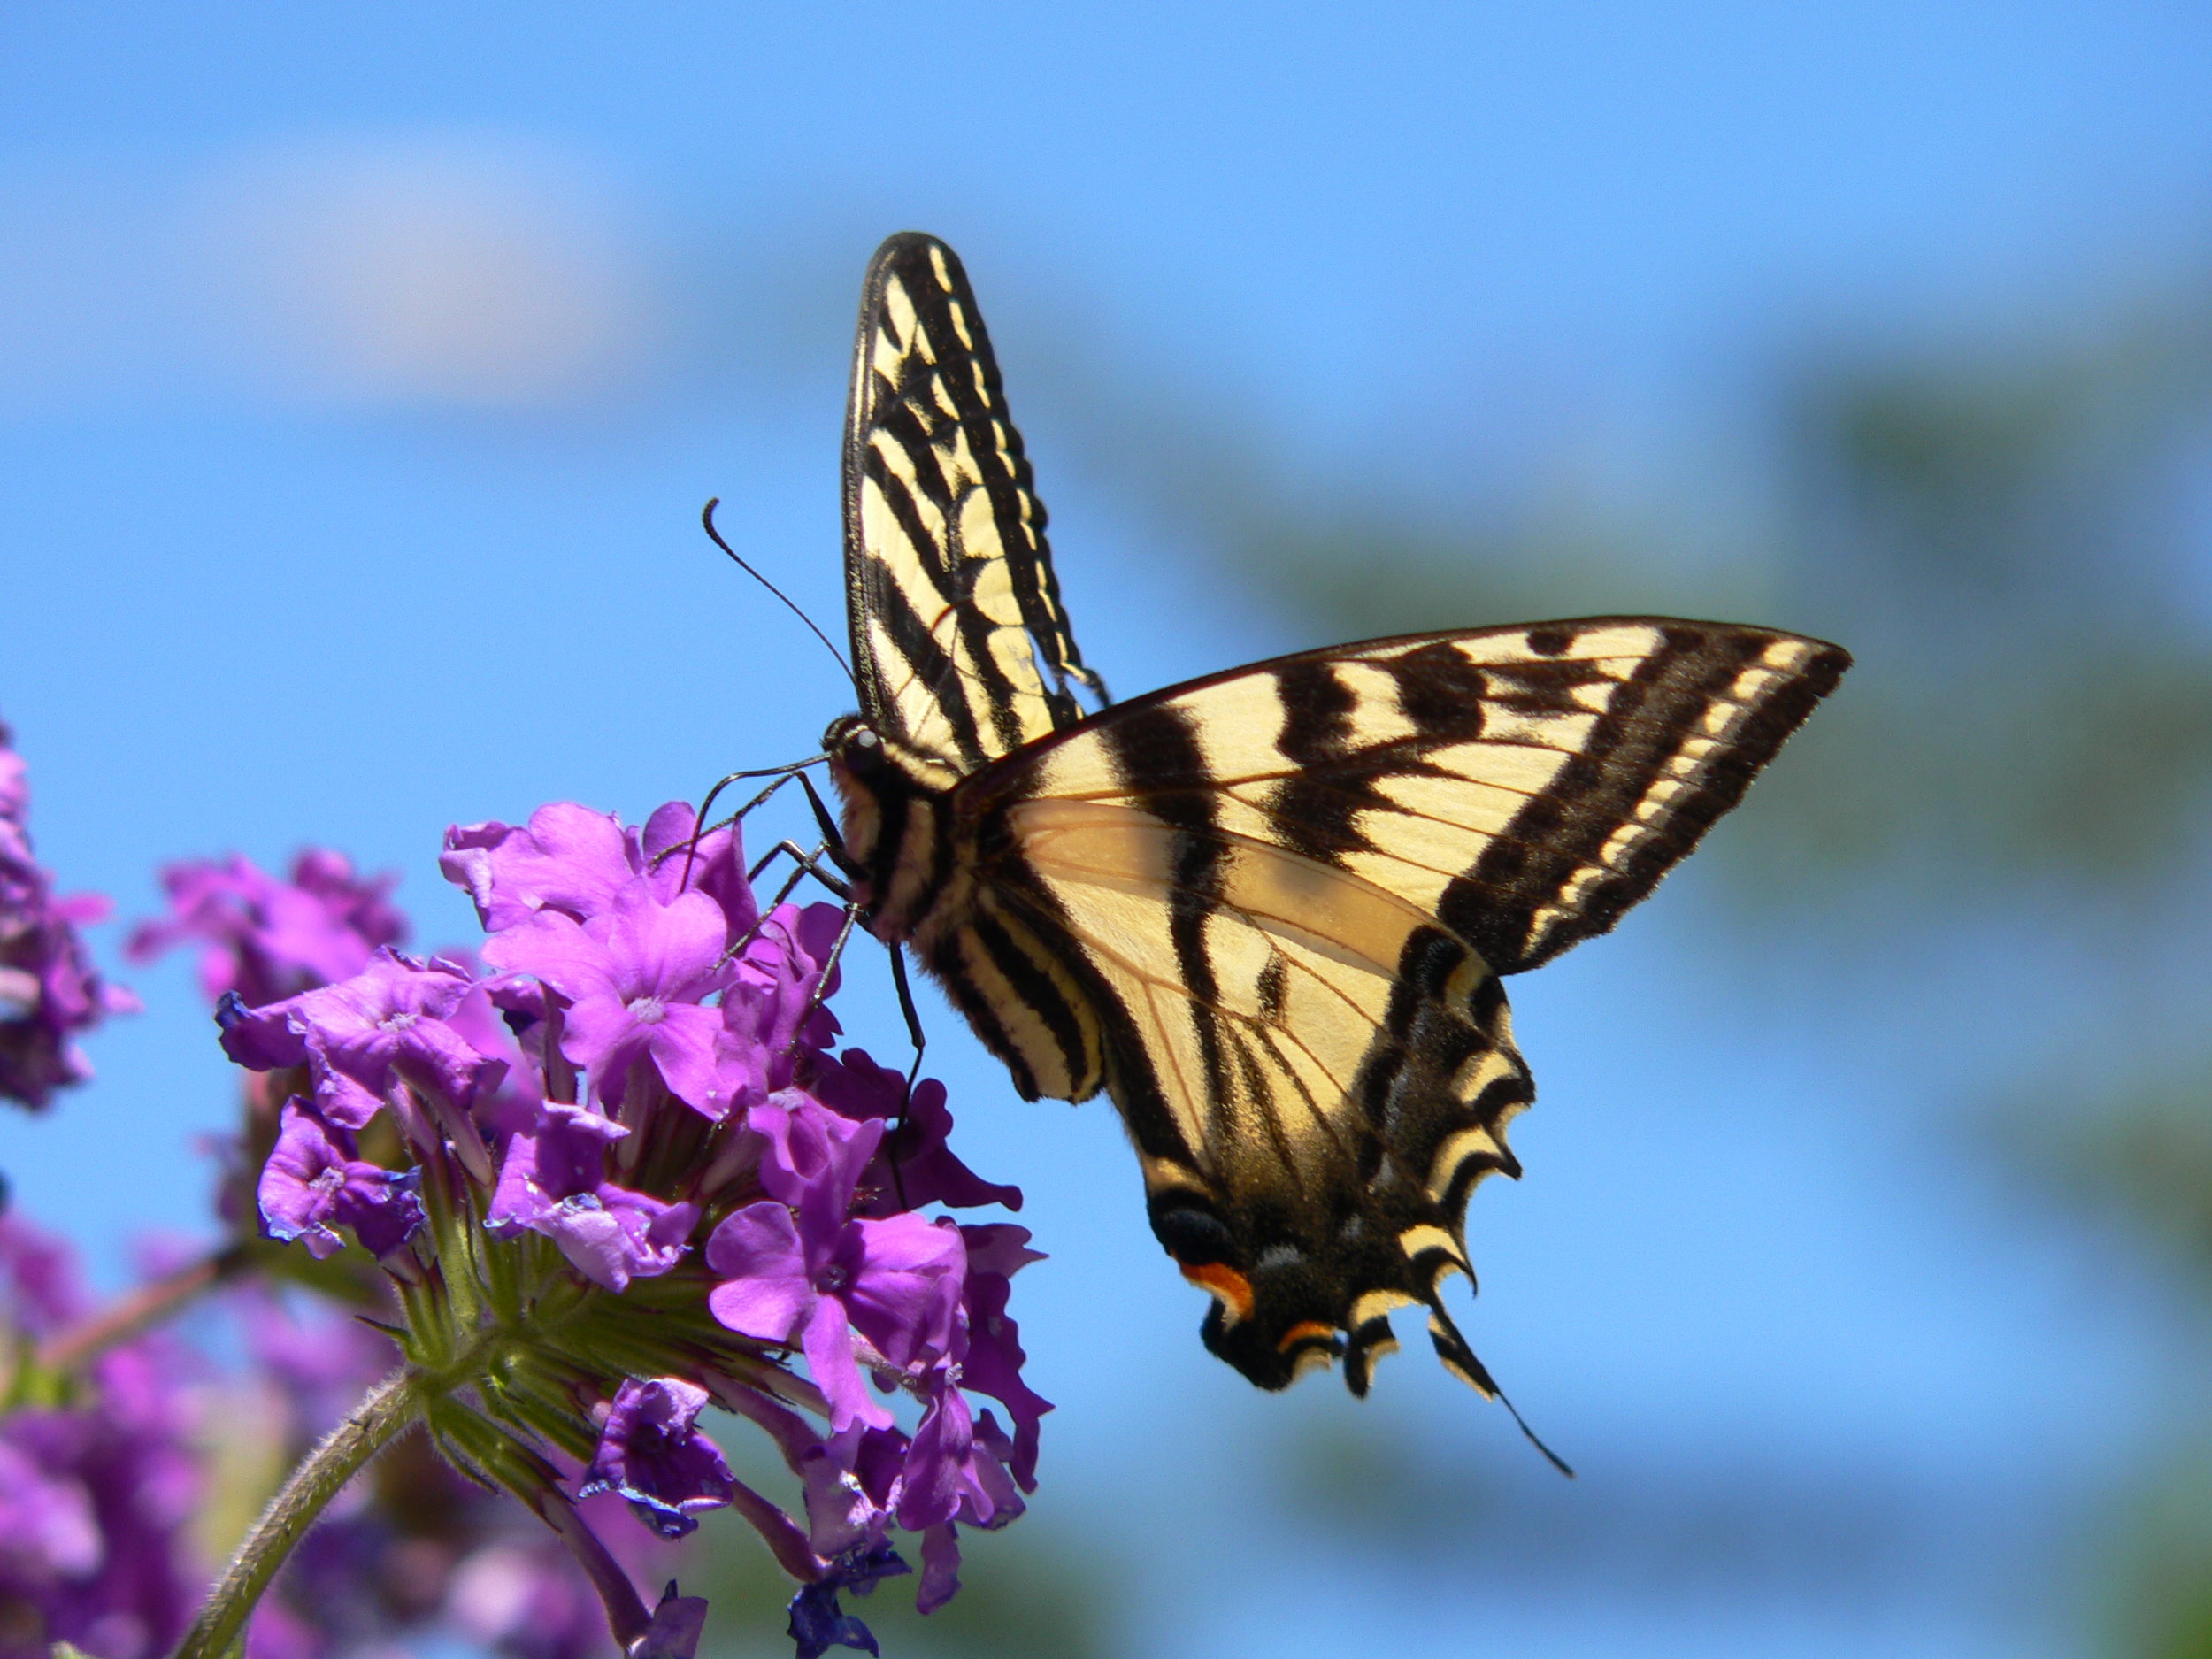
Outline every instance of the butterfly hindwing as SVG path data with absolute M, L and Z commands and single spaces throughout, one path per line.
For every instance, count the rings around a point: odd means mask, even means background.
M 977 874 L 991 910 L 1013 915 L 1029 961 L 1051 960 L 1080 987 L 1037 1033 L 1080 1025 L 1141 1153 L 1156 1231 L 1188 1274 L 1217 1294 L 1207 1340 L 1257 1382 L 1286 1383 L 1302 1361 L 1347 1344 L 1356 1386 L 1388 1334 L 1379 1315 L 1406 1300 L 1428 1304 L 1439 1353 L 1471 1380 L 1487 1385 L 1437 1300 L 1438 1279 L 1468 1267 L 1461 1229 L 1468 1191 L 1486 1173 L 1517 1171 L 1503 1129 L 1532 1096 L 1498 981 L 1613 925 L 1730 804 L 1842 668 L 1834 649 L 1766 630 L 1645 618 L 1605 619 L 1385 641 L 1293 657 L 1138 699 L 995 764 L 957 791 L 987 854 Z M 979 988 L 964 964 L 1001 955 L 956 933 L 940 975 Z M 1072 1079 L 1056 1039 L 1032 1074 Z M 1025 977 L 1011 966 L 996 977 L 997 1002 Z
M 1103 1050 L 1103 1079 L 1137 1143 L 1153 1228 L 1188 1276 L 1217 1297 L 1205 1330 L 1208 1345 L 1263 1386 L 1278 1386 L 1350 1343 L 1348 1377 L 1362 1393 L 1371 1358 L 1388 1346 L 1388 1310 L 1418 1301 L 1448 1330 L 1438 1288 L 1448 1272 L 1469 1271 L 1459 1228 L 1468 1193 L 1484 1173 L 1515 1168 L 1503 1128 L 1532 1092 L 1513 1041 L 1502 988 L 1470 945 L 1374 884 L 1275 845 L 1222 833 L 1195 841 L 1146 811 L 1112 803 L 1039 799 L 1007 810 L 1014 855 L 994 870 L 994 895 L 1018 907 L 1079 980 Z
M 1008 410 L 990 343 L 957 256 L 936 239 L 910 232 L 885 242 L 867 275 L 856 348 L 844 462 L 849 610 L 864 714 L 885 733 L 970 770 L 1082 717 L 1070 687 L 1100 687 L 1081 660 L 1062 606 L 1029 464 Z

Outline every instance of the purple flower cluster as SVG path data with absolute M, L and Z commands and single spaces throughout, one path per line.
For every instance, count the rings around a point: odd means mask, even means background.
M 107 917 L 109 901 L 94 895 L 58 895 L 33 856 L 27 828 L 29 796 L 23 759 L 12 749 L 12 733 L 0 724 L 0 1095 L 36 1110 L 45 1107 L 56 1089 L 86 1080 L 92 1071 L 73 1040 L 111 1013 L 134 1011 L 138 1004 L 127 992 L 103 984 L 76 929 Z
M 214 972 L 225 1050 L 243 1065 L 296 1079 L 257 1189 L 265 1232 L 328 1256 L 351 1235 L 410 1291 L 409 1317 L 419 1326 L 457 1249 L 486 1264 L 476 1274 L 516 1311 L 560 1305 L 566 1323 L 541 1337 L 542 1380 L 529 1351 L 509 1362 L 495 1427 L 532 1451 L 500 1465 L 496 1439 L 472 1443 L 471 1455 L 563 1530 L 529 1473 L 556 1452 L 586 1465 L 564 1502 L 614 1494 L 657 1536 L 681 1536 L 707 1509 L 737 1509 L 803 1585 L 791 1616 L 802 1655 L 873 1641 L 836 1598 L 905 1568 L 894 1535 L 918 1534 L 925 1612 L 957 1588 L 958 1529 L 1003 1526 L 1033 1489 L 1042 1400 L 1025 1386 L 1008 1280 L 1036 1256 L 1023 1227 L 960 1223 L 925 1207 L 1019 1206 L 1019 1191 L 983 1182 L 951 1151 L 943 1090 L 832 1048 L 839 909 L 756 902 L 733 826 L 699 833 L 690 808 L 677 802 L 637 829 L 572 804 L 543 807 L 524 826 L 485 824 L 450 831 L 442 869 L 471 895 L 488 931 L 481 972 L 454 958 L 412 959 L 379 940 L 340 977 L 256 1003 L 276 953 L 227 946 Z M 767 1431 L 796 1478 L 803 1522 L 738 1481 L 698 1420 L 710 1401 Z M 171 880 L 193 923 L 141 932 L 141 949 L 184 935 L 234 941 L 237 895 L 258 887 L 238 865 Z M 342 927 L 298 926 L 302 937 L 371 941 L 358 918 L 382 893 L 352 887 Z M 641 1641 L 677 1641 L 690 1613 L 665 1601 Z M 503 1583 L 486 1569 L 479 1586 L 485 1607 Z
M 408 932 L 405 918 L 387 900 L 396 877 L 359 879 L 342 854 L 311 849 L 296 856 L 288 880 L 279 880 L 240 856 L 172 864 L 159 873 L 172 912 L 133 930 L 125 949 L 131 960 L 146 961 L 187 941 L 200 944 L 200 979 L 211 1002 L 232 992 L 256 1007 L 361 972 L 378 947 L 403 943 Z
M 43 1659 L 50 1644 L 65 1640 L 105 1659 L 156 1659 L 173 1645 L 188 1618 L 201 1582 L 188 1545 L 186 1525 L 199 1496 L 200 1478 L 190 1451 L 181 1353 L 159 1337 L 145 1337 L 108 1351 L 65 1389 L 35 1375 L 16 1377 L 19 1399 L 0 1422 L 0 1659 Z M 86 1305 L 66 1249 L 12 1216 L 0 1215 L 0 1300 L 4 1302 L 5 1338 L 11 1349 L 51 1336 L 83 1314 Z M 27 1401 L 19 1394 L 27 1383 L 42 1384 Z

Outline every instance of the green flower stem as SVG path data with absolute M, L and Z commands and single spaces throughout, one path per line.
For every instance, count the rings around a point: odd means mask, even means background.
M 380 1384 L 296 1468 L 246 1537 L 178 1649 L 175 1659 L 220 1659 L 242 1641 L 246 1623 L 274 1575 L 331 1500 L 381 1448 L 418 1417 L 426 1401 L 420 1374 L 404 1368 Z

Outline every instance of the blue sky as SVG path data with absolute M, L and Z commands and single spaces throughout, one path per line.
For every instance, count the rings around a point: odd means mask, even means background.
M 2186 4 L 811 7 L 16 5 L 0 18 L 0 701 L 33 766 L 37 846 L 64 881 L 146 910 L 158 861 L 236 849 L 272 865 L 310 841 L 396 870 L 427 942 L 473 931 L 433 865 L 442 828 L 572 797 L 639 817 L 725 770 L 803 754 L 845 695 L 817 646 L 703 547 L 695 514 L 720 494 L 725 530 L 834 629 L 836 433 L 857 275 L 880 235 L 912 225 L 947 235 L 975 276 L 1033 450 L 1085 650 L 1124 694 L 1302 641 L 1207 565 L 1202 534 L 1079 442 L 1085 377 L 1232 430 L 1294 487 L 1375 480 L 1446 513 L 1484 491 L 1706 512 L 1743 487 L 1776 361 L 1838 339 L 1968 339 L 2193 267 L 2212 222 L 2211 13 Z M 1878 1591 L 1752 1595 L 1724 1572 L 1682 1585 L 1375 1559 L 1325 1542 L 1258 1477 L 1283 1441 L 1353 1419 L 1331 1385 L 1263 1400 L 1197 1350 L 1198 1303 L 1157 1255 L 1110 1112 L 1022 1104 L 941 1008 L 932 1049 L 979 1169 L 1024 1184 L 1049 1265 L 1021 1285 L 1048 1425 L 1045 1500 L 1133 1559 L 1133 1652 L 1338 1648 L 1377 1606 L 1386 1645 L 1549 1655 L 2062 1652 L 2057 1593 L 2020 1587 L 2045 1520 L 2092 1494 L 2151 1410 L 2158 1372 L 2124 1282 L 2034 1243 L 1934 1109 L 1946 1087 L 2002 1058 L 1973 1007 L 1887 1043 L 1836 1027 L 1732 966 L 1694 872 L 1626 926 L 1516 992 L 1544 1103 L 1516 1134 L 1530 1179 L 1476 1202 L 1477 1346 L 1586 1476 L 1569 1496 L 1528 1487 L 1528 1515 L 1619 1514 L 1755 1463 L 1809 1496 L 1876 1504 L 1919 1549 Z M 0 1122 L 0 1162 L 29 1210 L 67 1225 L 112 1273 L 125 1230 L 202 1226 L 192 1141 L 225 1125 L 230 1087 L 180 964 L 129 973 L 150 1009 L 96 1040 L 101 1080 L 41 1123 Z M 1510 1425 L 1402 1357 L 1356 1420 L 1524 1490 Z M 2032 964 L 1972 949 L 1936 975 L 1992 1001 Z M 847 1022 L 893 1048 L 896 1016 L 863 968 Z M 1139 1537 L 1099 1518 L 1138 1500 L 1161 1512 Z M 1210 1566 L 1224 1535 L 1250 1546 L 1243 1571 Z M 2056 1340 L 2075 1354 L 2062 1394 L 2043 1371 Z

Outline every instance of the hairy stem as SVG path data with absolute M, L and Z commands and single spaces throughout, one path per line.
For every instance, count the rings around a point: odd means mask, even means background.
M 246 1537 L 176 1652 L 176 1659 L 220 1659 L 240 1641 L 248 1620 L 267 1586 L 293 1549 L 345 1484 L 419 1414 L 424 1402 L 417 1373 L 404 1368 L 374 1387 L 348 1417 L 334 1429 L 293 1472 Z

